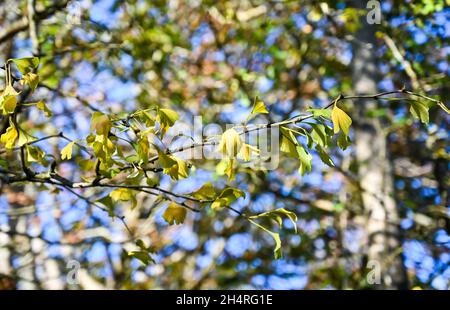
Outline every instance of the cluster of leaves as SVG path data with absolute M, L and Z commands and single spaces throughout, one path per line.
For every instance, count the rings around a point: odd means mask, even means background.
M 156 190 L 160 198 L 170 201 L 162 217 L 169 225 L 182 224 L 186 217 L 188 209 L 198 211 L 185 202 L 193 202 L 203 207 L 209 203 L 212 210 L 217 211 L 227 208 L 239 214 L 252 224 L 268 233 L 275 241 L 274 255 L 276 259 L 282 257 L 280 235 L 259 222 L 268 219 L 275 222 L 282 228 L 283 216 L 287 217 L 296 228 L 297 217 L 294 213 L 283 208 L 276 209 L 256 215 L 247 215 L 232 208 L 232 204 L 240 198 L 245 198 L 245 191 L 229 186 L 219 190 L 210 183 L 205 184 L 195 191 L 181 196 L 160 189 L 158 173 L 166 174 L 175 181 L 188 177 L 193 164 L 175 155 L 165 143 L 165 136 L 170 128 L 174 126 L 179 118 L 178 113 L 171 109 L 156 106 L 149 109 L 141 110 L 122 116 L 110 115 L 97 111 L 93 113 L 91 120 L 91 133 L 85 138 L 85 142 L 71 141 L 60 151 L 60 160 L 72 160 L 75 146 L 85 149 L 91 155 L 89 159 L 76 158 L 81 168 L 91 174 L 83 176 L 83 187 L 107 186 L 114 188 L 108 195 L 95 201 L 105 206 L 112 217 L 116 215 L 116 206 L 118 202 L 129 202 L 133 210 L 137 205 L 136 194 L 140 192 L 156 194 L 147 190 Z M 340 96 L 324 109 L 308 109 L 309 114 L 289 119 L 280 123 L 266 125 L 279 127 L 281 138 L 280 150 L 288 156 L 299 160 L 298 172 L 302 175 L 311 171 L 312 165 L 311 149 L 315 149 L 322 161 L 329 166 L 335 165 L 327 150 L 335 143 L 344 151 L 350 144 L 349 129 L 352 123 L 350 116 L 337 106 L 345 97 Z M 9 116 L 10 125 L 0 139 L 7 149 L 13 149 L 16 144 L 26 151 L 25 164 L 38 163 L 44 166 L 48 166 L 45 153 L 32 142 L 38 140 L 20 128 L 14 115 L 18 107 L 18 97 L 20 93 L 13 88 L 10 64 L 14 63 L 22 75 L 20 82 L 32 91 L 36 89 L 40 77 L 35 73 L 40 61 L 37 57 L 12 59 L 5 64 L 6 72 L 6 85 L 0 96 L 0 108 L 4 116 Z M 230 181 L 234 179 L 238 164 L 238 158 L 244 161 L 249 161 L 260 154 L 258 148 L 243 141 L 242 136 L 247 133 L 247 123 L 258 114 L 270 113 L 263 101 L 255 97 L 252 109 L 245 123 L 244 130 L 239 130 L 238 126 L 227 129 L 217 142 L 217 152 L 223 155 L 224 171 Z M 411 114 L 425 123 L 429 121 L 428 111 L 433 101 L 426 102 L 411 100 Z M 129 253 L 146 264 L 151 262 L 150 250 L 140 242 L 138 246 L 140 250 Z M 27 104 L 35 106 L 49 117 L 53 114 L 43 101 Z M 126 179 L 118 185 L 111 180 L 123 172 L 127 173 Z M 37 175 L 45 179 L 50 179 L 54 170 Z M 132 139 L 124 138 L 124 134 L 133 135 Z M 187 147 L 202 146 L 193 144 Z M 174 198 L 182 198 L 182 202 Z M 161 143 L 154 143 L 155 139 Z M 110 181 L 100 183 L 106 179 Z
M 16 145 L 20 147 L 24 146 L 26 150 L 26 159 L 27 163 L 36 162 L 46 165 L 45 154 L 40 148 L 29 144 L 36 139 L 19 126 L 16 115 L 17 111 L 21 108 L 19 105 L 19 98 L 22 91 L 27 91 L 34 92 L 39 82 L 39 77 L 36 71 L 39 65 L 39 57 L 27 57 L 21 58 L 9 59 L 4 65 L 5 73 L 5 88 L 0 91 L 0 110 L 3 116 L 9 120 L 9 126 L 1 136 L 0 141 L 4 144 L 6 149 L 12 149 Z M 14 77 L 11 72 L 11 64 L 15 64 L 18 70 L 22 74 L 19 81 L 22 86 L 27 86 L 28 90 L 17 91 L 13 85 Z M 23 104 L 25 106 L 34 106 L 45 114 L 46 117 L 50 117 L 52 114 L 50 110 L 42 100 L 41 101 Z

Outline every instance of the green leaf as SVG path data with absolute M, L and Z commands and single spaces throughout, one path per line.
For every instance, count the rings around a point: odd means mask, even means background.
M 291 130 L 290 130 L 286 127 L 280 127 L 281 137 L 281 142 L 280 151 L 287 153 L 288 156 L 295 158 L 299 157 L 298 156 L 297 150 L 298 142 Z
M 102 198 L 97 200 L 96 202 L 100 203 L 107 207 L 108 213 L 110 217 L 114 218 L 115 216 L 115 204 L 112 199 L 110 195 L 107 195 Z
M 263 218 L 267 218 L 271 219 L 275 221 L 279 224 L 280 228 L 283 228 L 282 221 L 282 216 L 285 216 L 293 223 L 295 232 L 297 232 L 297 220 L 298 220 L 297 216 L 294 212 L 286 210 L 285 208 L 279 208 L 274 210 L 273 210 L 249 217 L 250 218 L 254 219 Z
M 316 124 L 310 124 L 312 128 L 311 136 L 314 141 L 316 144 L 321 146 L 322 147 L 326 147 L 330 144 L 331 138 L 328 134 L 326 128 L 327 125 L 319 124 L 314 123 Z
M 39 63 L 39 58 L 37 57 L 26 57 L 24 58 L 17 58 L 11 59 L 16 65 L 19 71 L 24 75 L 32 71 L 38 67 Z
M 351 141 L 349 137 L 343 133 L 341 133 L 338 138 L 337 143 L 338 146 L 343 150 L 345 150 L 351 143 Z
M 151 257 L 149 252 L 147 251 L 132 251 L 127 253 L 128 255 L 129 256 L 138 259 L 144 266 L 148 266 L 151 263 L 155 263 L 154 259 Z
M 206 183 L 201 187 L 197 190 L 189 194 L 193 197 L 200 200 L 210 200 L 214 199 L 217 195 L 216 191 L 213 186 L 210 182 Z
M 418 101 L 413 101 L 415 102 L 411 103 L 410 110 L 411 113 L 415 118 L 420 119 L 421 122 L 427 124 L 429 123 L 429 107 L 426 103 Z
M 274 256 L 275 259 L 281 259 L 283 256 L 281 246 L 281 240 L 279 234 L 274 232 L 252 220 L 253 219 L 249 219 L 249 222 L 253 224 L 264 231 L 270 234 L 270 235 L 274 240 L 275 241 Z
M 73 147 L 75 143 L 75 141 L 68 143 L 61 151 L 61 159 L 64 160 L 66 159 L 69 160 L 73 157 L 72 156 Z
M 437 104 L 440 108 L 448 114 L 450 114 L 450 110 L 447 108 L 443 102 L 439 101 Z
M 305 148 L 299 145 L 296 149 L 297 149 L 297 153 L 300 160 L 299 174 L 303 175 L 307 172 L 310 172 L 312 167 L 311 165 L 312 161 L 312 156 L 311 154 L 307 152 Z
M 316 149 L 318 153 L 320 158 L 321 158 L 322 162 L 331 167 L 333 167 L 335 166 L 333 161 L 323 148 L 319 145 L 318 146 L 317 144 Z
M 171 168 L 174 164 L 175 166 L 176 162 L 173 158 L 173 157 L 165 153 L 161 150 L 155 145 L 153 143 L 153 145 L 157 150 L 158 154 L 158 158 L 159 162 L 163 168 Z
M 331 115 L 332 120 L 334 129 L 334 133 L 336 134 L 341 130 L 343 131 L 345 135 L 348 135 L 349 128 L 352 123 L 352 121 L 350 117 L 342 110 L 335 105 L 333 108 Z
M 244 197 L 245 199 L 245 192 L 239 189 L 230 187 L 221 191 L 221 192 L 214 202 L 212 203 L 211 208 L 215 210 L 220 209 L 224 207 L 229 206 L 239 198 Z
M 184 221 L 186 216 L 187 210 L 183 207 L 179 205 L 174 202 L 171 202 L 163 214 L 163 217 L 169 225 L 178 224 L 182 224 Z
M 312 113 L 314 118 L 325 117 L 323 118 L 331 119 L 331 111 L 328 109 L 317 109 L 311 108 L 307 110 Z

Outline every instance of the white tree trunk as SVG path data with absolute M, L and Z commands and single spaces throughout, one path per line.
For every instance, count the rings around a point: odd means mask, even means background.
M 367 256 L 368 260 L 381 267 L 381 283 L 375 284 L 374 288 L 397 289 L 407 289 L 407 280 L 402 257 L 400 229 L 398 225 L 399 217 L 394 198 L 393 177 L 391 171 L 391 164 L 387 149 L 387 137 L 378 118 L 371 118 L 367 116 L 367 112 L 377 108 L 377 101 L 355 101 L 355 155 L 358 165 L 358 173 L 362 194 L 363 207 L 367 218 L 367 239 L 368 243 Z M 353 50 L 352 73 L 354 84 L 354 90 L 356 94 L 373 94 L 377 92 L 377 78 L 375 25 L 369 25 L 364 17 L 360 28 L 353 43 Z M 358 8 L 365 6 L 365 1 L 353 1 Z

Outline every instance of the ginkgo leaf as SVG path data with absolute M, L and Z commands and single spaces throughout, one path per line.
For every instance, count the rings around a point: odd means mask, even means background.
M 210 200 L 215 198 L 217 194 L 213 186 L 210 182 L 208 182 L 203 185 L 197 190 L 191 193 L 190 195 L 197 199 L 204 200 Z
M 318 146 L 317 144 L 316 149 L 318 153 L 320 158 L 321 158 L 322 162 L 331 167 L 333 167 L 335 166 L 333 161 L 326 151 L 319 145 Z
M 173 180 L 177 180 L 181 178 L 187 178 L 189 173 L 188 168 L 188 166 L 185 161 L 172 155 L 166 155 L 168 159 L 166 161 L 170 160 L 173 164 L 169 167 L 163 169 L 163 173 L 168 174 Z
M 177 164 L 176 160 L 171 156 L 165 153 L 161 150 L 154 144 L 152 144 L 157 150 L 158 154 L 158 158 L 159 162 L 163 168 L 168 169 L 172 167 L 173 165 Z
M 351 141 L 349 137 L 343 133 L 341 133 L 338 138 L 337 141 L 337 145 L 343 150 L 344 150 L 350 145 Z
M 18 69 L 22 74 L 26 74 L 32 71 L 38 67 L 39 63 L 39 58 L 37 57 L 27 57 L 23 58 L 19 58 L 11 59 L 16 65 Z
M 228 187 L 230 188 L 225 188 L 218 196 L 216 200 L 212 203 L 211 208 L 214 209 L 220 209 L 224 207 L 229 206 L 239 198 L 244 197 L 245 199 L 245 192 L 244 192 L 240 189 Z
M 91 121 L 91 130 L 95 130 L 98 135 L 108 135 L 109 132 L 111 128 L 112 124 L 108 116 L 100 112 L 96 111 L 93 115 Z
M 20 82 L 22 85 L 26 84 L 34 91 L 36 88 L 39 82 L 39 77 L 37 74 L 30 72 L 28 72 L 28 73 L 24 75 L 20 81 Z
M 233 128 L 230 128 L 223 133 L 222 137 L 217 149 L 219 152 L 225 155 L 229 158 L 233 158 L 237 155 L 240 150 L 242 143 L 240 136 L 237 131 Z
M 161 135 L 163 139 L 165 133 L 167 132 L 170 127 L 172 127 L 179 118 L 179 116 L 177 112 L 171 109 L 158 109 L 158 113 L 156 119 L 160 124 L 161 128 Z
M 252 115 L 259 114 L 267 114 L 269 113 L 263 101 L 258 98 L 260 97 L 256 96 L 254 100 L 253 108 L 252 109 L 251 113 Z
M 146 135 L 144 135 L 138 142 L 136 147 L 137 149 L 137 153 L 142 163 L 145 164 L 148 162 L 150 149 L 148 139 Z
M 274 240 L 275 241 L 274 256 L 275 259 L 281 259 L 283 256 L 281 246 L 281 239 L 279 234 L 274 232 L 263 226 L 259 224 L 255 221 L 251 219 L 248 221 L 264 231 L 268 233 Z
M 118 188 L 114 190 L 109 194 L 109 195 L 113 201 L 131 201 L 132 203 L 132 209 L 136 208 L 137 202 L 133 190 L 126 188 Z
M 149 252 L 147 251 L 131 251 L 126 254 L 130 257 L 132 257 L 138 259 L 144 266 L 148 266 L 151 263 L 155 263 L 154 259 L 151 257 Z
M 280 127 L 281 137 L 281 142 L 280 151 L 287 153 L 289 156 L 294 158 L 298 157 L 297 150 L 296 148 L 298 144 L 298 142 L 291 130 L 288 130 L 290 129 L 284 127 Z
M 15 96 L 19 95 L 19 91 L 18 93 L 11 85 L 7 85 L 3 91 L 2 96 Z
M 448 114 L 450 114 L 450 111 L 445 105 L 442 101 L 439 101 L 437 104 L 440 108 Z
M 73 157 L 72 156 L 73 147 L 75 143 L 75 141 L 73 141 L 69 143 L 61 150 L 61 159 L 64 160 L 66 159 L 69 160 Z
M 418 119 L 423 123 L 429 123 L 429 107 L 426 103 L 418 101 L 414 101 L 411 105 L 410 107 L 410 111 L 413 116 Z
M 96 202 L 100 203 L 107 207 L 108 213 L 109 216 L 113 218 L 114 216 L 115 218 L 115 204 L 112 199 L 110 195 L 107 195 L 97 200 Z
M 18 136 L 18 133 L 16 129 L 13 124 L 10 124 L 10 127 L 8 127 L 5 133 L 1 135 L 0 140 L 1 143 L 5 144 L 5 148 L 9 149 L 13 148 L 15 142 Z
M 228 177 L 230 181 L 234 180 L 235 176 L 235 168 L 234 170 L 235 160 L 232 158 L 231 158 L 227 160 L 227 165 L 224 172 Z
M 329 119 L 331 118 L 331 111 L 328 109 L 317 109 L 311 108 L 307 110 L 312 113 L 314 118 L 323 117 Z
M 2 105 L 3 113 L 6 114 L 10 114 L 14 113 L 15 109 L 17 105 L 17 98 L 14 96 L 4 96 L 4 99 Z
M 297 221 L 298 219 L 296 214 L 295 213 L 284 208 L 280 208 L 252 216 L 248 217 L 254 219 L 255 219 L 267 217 L 268 218 L 275 220 L 281 228 L 283 228 L 282 221 L 282 216 L 285 216 L 290 220 L 294 227 L 295 232 L 297 232 Z
M 19 94 L 11 85 L 7 85 L 3 91 L 1 96 L 0 99 L 1 108 L 3 112 L 3 114 L 13 114 L 17 105 L 17 95 L 20 95 Z
M 300 160 L 300 164 L 299 171 L 300 174 L 303 175 L 307 172 L 310 172 L 311 170 L 312 156 L 311 154 L 307 152 L 305 148 L 299 145 L 298 147 L 297 145 L 297 150 L 298 156 Z
M 310 124 L 312 128 L 311 135 L 311 136 L 315 143 L 321 146 L 322 147 L 326 147 L 330 144 L 331 138 L 328 134 L 326 125 L 320 124 L 315 124 L 317 123 L 313 124 Z
M 26 158 L 27 162 L 35 162 L 42 163 L 44 158 L 45 154 L 39 147 L 35 146 L 27 145 L 26 148 Z
M 333 108 L 331 115 L 332 120 L 334 129 L 334 133 L 336 134 L 341 130 L 346 134 L 344 135 L 348 135 L 349 128 L 352 123 L 352 121 L 350 117 L 342 110 L 335 105 Z
M 239 153 L 238 152 L 238 157 L 244 160 L 245 161 L 250 161 L 252 153 L 259 154 L 260 150 L 255 147 L 251 145 L 244 143 L 243 143 Z
M 31 142 L 36 140 L 37 139 L 26 132 L 24 131 L 19 129 L 18 134 L 18 140 L 17 142 L 18 146 L 22 146 L 30 143 Z
M 182 224 L 184 221 L 186 216 L 187 210 L 183 207 L 173 202 L 168 206 L 163 214 L 163 217 L 169 225 L 178 224 Z
M 39 100 L 41 101 L 37 102 L 36 106 L 39 110 L 43 111 L 46 117 L 50 117 L 52 116 L 52 112 L 44 102 L 45 101 Z
M 137 112 L 137 114 L 144 123 L 145 121 L 146 126 L 150 127 L 155 125 L 155 122 L 156 118 L 148 111 L 145 110 Z

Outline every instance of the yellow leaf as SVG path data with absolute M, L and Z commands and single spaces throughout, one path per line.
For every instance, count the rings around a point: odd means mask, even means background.
M 36 138 L 30 135 L 26 132 L 22 130 L 19 130 L 18 135 L 18 146 L 22 146 L 36 140 Z
M 24 75 L 20 81 L 21 85 L 28 84 L 29 86 L 32 90 L 35 90 L 39 82 L 39 77 L 37 74 L 30 72 L 28 72 L 28 73 Z
M 6 148 L 9 149 L 13 148 L 15 142 L 18 136 L 18 133 L 15 127 L 11 124 L 3 135 L 1 135 L 0 139 L 1 143 L 4 143 Z
M 245 199 L 246 195 L 245 192 L 239 189 L 230 187 L 222 190 L 215 201 L 211 204 L 211 208 L 214 210 L 220 209 L 224 207 L 229 206 L 239 198 L 244 197 Z
M 269 113 L 263 101 L 258 98 L 258 96 L 256 96 L 254 102 L 254 104 L 252 109 L 251 114 L 267 114 Z
M 160 158 L 160 159 L 165 158 L 161 163 L 162 163 L 164 169 L 163 169 L 163 173 L 170 175 L 173 180 L 177 180 L 181 178 L 187 178 L 188 176 L 188 166 L 185 161 L 172 155 L 165 155 L 161 157 Z M 172 163 L 169 166 L 168 163 Z M 166 165 L 163 164 L 164 161 Z
M 150 148 L 149 149 L 149 144 L 148 139 L 146 135 L 144 135 L 139 141 L 137 144 L 137 152 L 139 157 L 145 165 L 148 161 Z
M 284 127 L 280 127 L 281 138 L 281 142 L 280 151 L 287 153 L 289 156 L 294 158 L 298 157 L 297 146 L 298 146 L 298 142 L 291 130 L 288 130 L 290 129 Z
M 235 174 L 234 164 L 235 160 L 233 159 L 228 159 L 227 166 L 225 170 L 225 173 L 231 181 L 234 180 Z
M 109 194 L 109 195 L 113 201 L 131 201 L 132 203 L 132 209 L 136 207 L 137 203 L 137 201 L 134 195 L 133 190 L 126 188 L 118 188 L 114 190 Z
M 169 205 L 163 214 L 163 217 L 169 225 L 178 224 L 182 224 L 184 221 L 187 213 L 186 209 L 179 205 L 173 202 L 169 204 Z
M 226 130 L 223 134 L 220 142 L 218 147 L 218 151 L 230 158 L 234 158 L 238 153 L 242 145 L 242 142 L 240 136 L 234 128 L 233 128 Z
M 39 110 L 44 111 L 44 113 L 46 117 L 50 117 L 52 116 L 52 112 L 42 100 L 38 101 L 40 102 L 37 102 L 36 106 Z
M 26 145 L 27 157 L 27 162 L 37 162 L 39 163 L 43 161 L 45 154 L 41 149 L 35 146 Z
M 108 135 L 112 125 L 110 120 L 108 116 L 100 112 L 94 112 L 91 122 L 91 130 L 95 129 L 97 134 L 100 135 Z
M 17 105 L 17 97 L 15 97 L 19 94 L 11 85 L 7 85 L 2 94 L 2 96 L 0 99 L 1 107 L 3 111 L 3 114 L 13 113 L 14 112 Z
M 254 153 L 258 154 L 259 152 L 259 150 L 257 148 L 245 143 L 243 143 L 240 151 L 238 155 L 239 157 L 245 161 L 250 161 L 252 153 Z
M 72 153 L 73 147 L 75 143 L 74 141 L 69 143 L 61 150 L 61 158 L 62 160 L 66 159 L 70 160 L 72 157 Z
M 206 183 L 200 188 L 194 192 L 191 193 L 191 196 L 195 197 L 196 199 L 207 200 L 213 199 L 216 195 L 216 192 L 213 186 L 209 181 L 208 183 Z
M 352 122 L 351 118 L 342 110 L 335 105 L 333 108 L 332 113 L 331 115 L 334 129 L 334 133 L 336 134 L 341 130 L 343 131 L 345 135 L 348 135 L 348 131 L 350 126 Z
M 159 109 L 158 112 L 156 119 L 160 124 L 162 133 L 162 137 L 164 137 L 164 135 L 168 130 L 171 126 L 173 126 L 175 122 L 179 119 L 179 116 L 177 112 L 171 109 Z
M 14 96 L 5 96 L 3 102 L 2 109 L 3 107 L 4 114 L 10 114 L 14 113 L 15 109 L 17 105 L 17 98 Z

